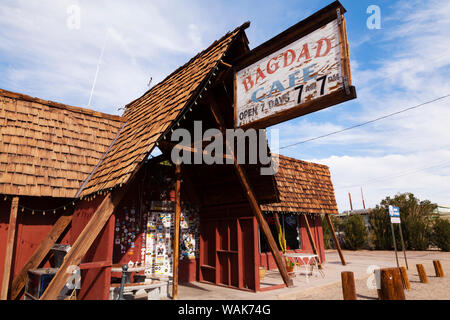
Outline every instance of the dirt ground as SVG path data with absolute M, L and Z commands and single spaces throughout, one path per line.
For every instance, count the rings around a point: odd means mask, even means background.
M 448 263 L 449 253 L 432 253 L 436 258 L 440 259 L 444 272 L 444 278 L 436 277 L 434 268 L 432 262 L 428 259 L 420 259 L 415 257 L 409 260 L 409 269 L 407 272 L 411 287 L 411 290 L 405 290 L 405 298 L 408 300 L 450 300 L 450 263 Z M 297 295 L 296 299 L 303 300 L 343 300 L 342 287 L 340 283 L 335 284 L 310 291 L 304 295 Z M 377 291 L 369 287 L 373 279 L 368 276 L 364 279 L 355 280 L 356 291 L 358 300 L 377 300 Z M 416 263 L 420 263 L 424 265 L 428 278 L 427 284 L 420 282 L 416 267 Z

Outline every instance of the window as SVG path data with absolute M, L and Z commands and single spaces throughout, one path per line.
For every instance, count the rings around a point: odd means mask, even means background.
M 298 215 L 292 214 L 278 214 L 281 226 L 284 231 L 286 243 L 286 250 L 301 249 L 301 239 L 299 231 L 299 222 Z M 265 217 L 279 250 L 281 250 L 281 247 L 279 241 L 278 233 L 275 222 L 273 214 L 267 214 Z M 259 234 L 260 242 L 260 252 L 270 252 L 270 249 L 263 233 L 260 230 Z

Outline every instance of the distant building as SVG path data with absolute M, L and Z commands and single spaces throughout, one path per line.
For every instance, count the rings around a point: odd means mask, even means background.
M 434 213 L 438 214 L 442 219 L 450 220 L 450 205 L 444 206 L 446 205 L 437 205 L 439 206 L 435 209 Z
M 357 214 L 362 216 L 364 219 L 364 221 L 366 228 L 370 228 L 369 218 L 369 214 L 372 210 L 370 207 L 369 209 L 349 210 L 343 212 L 337 215 L 337 217 L 343 220 L 345 220 L 346 217 Z

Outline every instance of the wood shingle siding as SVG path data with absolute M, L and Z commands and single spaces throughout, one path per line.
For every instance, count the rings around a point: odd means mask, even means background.
M 24 95 L 0 89 L 0 194 L 5 194 L 29 196 L 75 197 L 77 191 L 99 161 L 117 134 L 124 121 L 121 117 L 102 113 L 87 109 L 69 106 Z
M 335 197 L 329 169 L 327 166 L 299 160 L 279 155 L 279 171 L 274 175 L 280 195 L 280 202 L 261 206 L 262 211 L 268 211 L 290 213 L 331 214 L 337 214 L 338 210 Z

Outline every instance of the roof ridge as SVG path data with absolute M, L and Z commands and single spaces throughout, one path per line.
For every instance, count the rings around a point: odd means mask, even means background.
M 61 103 L 43 99 L 16 92 L 5 90 L 0 88 L 0 96 L 32 102 L 34 102 L 51 107 L 67 110 L 73 112 L 79 113 L 96 117 L 101 118 L 105 118 L 116 121 L 125 122 L 125 118 L 121 116 L 109 114 L 101 112 L 86 108 L 68 105 Z
M 230 35 L 244 30 L 250 26 L 250 22 L 248 20 L 238 27 L 236 27 L 233 31 L 229 31 L 224 35 L 220 38 L 214 41 L 205 49 L 199 52 L 185 63 L 177 68 L 158 83 L 156 85 L 149 89 L 139 97 L 126 104 L 124 108 L 127 108 L 134 103 L 139 100 L 150 92 L 156 88 L 161 84 L 162 84 L 172 76 L 177 73 L 182 69 L 189 65 L 190 63 L 210 50 L 218 43 L 226 39 Z
M 313 162 L 302 160 L 291 157 L 286 156 L 284 155 L 278 154 L 278 156 L 294 162 L 299 162 L 303 163 L 308 164 L 319 166 L 325 167 L 329 169 L 330 168 L 326 165 Z M 276 154 L 274 153 L 273 153 L 274 155 Z

